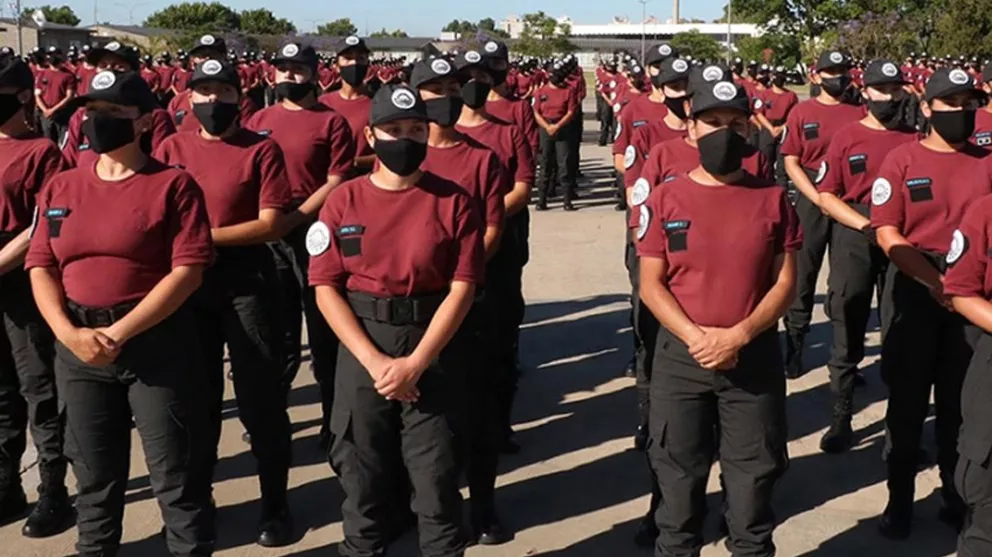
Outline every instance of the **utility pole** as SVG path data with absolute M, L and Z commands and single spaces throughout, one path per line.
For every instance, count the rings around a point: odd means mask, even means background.
M 732 0 L 728 0 L 727 5 L 727 25 L 728 23 L 727 32 L 727 62 L 729 66 L 732 58 L 732 28 L 731 24 L 732 20 Z
M 14 0 L 13 7 L 15 12 L 14 17 L 16 23 L 18 55 L 23 57 L 24 55 L 22 31 L 22 11 L 21 0 Z
M 97 25 L 99 24 L 98 15 L 98 0 L 94 0 L 93 5 L 93 25 Z
M 641 56 L 640 60 L 642 65 L 644 64 L 646 53 L 646 6 L 652 0 L 637 0 L 642 6 L 642 22 L 641 45 Z
M 678 24 L 680 23 L 680 0 L 674 0 L 674 12 L 673 23 Z

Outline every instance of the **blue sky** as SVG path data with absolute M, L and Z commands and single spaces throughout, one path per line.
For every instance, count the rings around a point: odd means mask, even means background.
M 511 14 L 519 14 L 541 10 L 555 16 L 568 15 L 577 23 L 593 24 L 609 22 L 613 16 L 622 15 L 637 19 L 641 13 L 641 5 L 635 0 L 576 1 L 572 0 L 503 0 L 496 2 L 497 8 L 486 8 L 483 2 L 467 2 L 463 0 L 367 0 L 363 2 L 296 0 L 275 3 L 263 0 L 230 0 L 223 2 L 237 10 L 254 8 L 280 6 L 274 9 L 277 16 L 291 19 L 301 31 L 312 30 L 316 24 L 341 17 L 350 17 L 364 34 L 366 24 L 370 32 L 385 27 L 390 29 L 401 28 L 411 35 L 424 36 L 435 36 L 443 25 L 454 18 L 476 20 L 487 17 L 499 20 Z M 133 14 L 135 24 L 139 24 L 149 14 L 173 2 L 167 0 L 96 0 L 99 20 L 125 24 Z M 696 17 L 711 20 L 720 16 L 726 0 L 681 0 L 681 17 L 688 18 Z M 93 21 L 94 0 L 22 0 L 22 5 L 69 4 L 87 26 Z M 674 0 L 652 0 L 647 6 L 648 13 L 664 20 L 672 16 Z M 10 15 L 9 0 L 1 0 L 4 15 Z

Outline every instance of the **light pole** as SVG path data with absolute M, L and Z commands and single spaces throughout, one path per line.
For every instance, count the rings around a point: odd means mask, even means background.
M 645 58 L 646 52 L 646 6 L 652 0 L 637 0 L 642 6 L 642 22 L 641 45 L 641 56 L 640 61 L 643 66 Z
M 148 5 L 148 2 L 143 2 L 141 3 L 133 4 L 115 3 L 115 6 L 124 8 L 128 10 L 129 16 L 129 25 L 133 25 L 134 21 L 133 16 L 134 11 L 136 8 Z
M 727 7 L 727 25 L 728 23 L 727 31 L 727 60 L 729 66 L 732 58 L 732 29 L 731 25 L 732 19 L 732 0 L 728 0 Z
M 24 55 L 23 49 L 22 26 L 21 22 L 22 14 L 21 0 L 15 0 L 10 4 L 14 11 L 14 17 L 17 35 L 17 43 L 18 55 L 23 57 Z

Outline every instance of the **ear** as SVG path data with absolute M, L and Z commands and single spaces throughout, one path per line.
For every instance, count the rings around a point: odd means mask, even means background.
M 920 105 L 921 110 L 924 116 L 928 119 L 932 116 L 932 110 L 928 101 L 923 100 Z
M 687 130 L 689 138 L 694 142 L 698 141 L 698 136 L 696 126 L 696 120 L 690 117 L 687 122 Z
M 363 131 L 367 142 L 370 147 L 374 148 L 375 141 L 375 137 L 372 129 L 370 126 L 366 126 Z

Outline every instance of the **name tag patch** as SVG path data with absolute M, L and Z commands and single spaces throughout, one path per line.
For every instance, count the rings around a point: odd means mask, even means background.
M 923 177 L 921 178 L 913 178 L 906 181 L 906 185 L 910 191 L 910 198 L 912 202 L 919 202 L 933 200 L 932 185 L 932 180 L 928 177 Z
M 663 227 L 666 233 L 669 252 L 680 252 L 688 249 L 687 233 L 690 226 L 690 221 L 686 220 L 677 220 L 673 221 L 667 221 L 663 223 Z
M 52 208 L 46 209 L 44 215 L 48 223 L 49 238 L 56 238 L 60 237 L 61 229 L 64 218 L 68 216 L 70 212 L 68 208 Z
M 362 250 L 362 241 L 361 236 L 365 231 L 365 227 L 361 225 L 343 225 L 335 231 L 338 241 L 341 253 L 343 257 L 353 257 L 361 254 Z
M 637 120 L 639 121 L 635 121 L 632 123 L 632 127 L 636 129 L 645 125 L 648 123 L 647 120 Z
M 863 154 L 859 154 L 848 157 L 850 173 L 856 175 L 864 173 L 867 171 L 867 156 Z
M 977 146 L 987 147 L 992 146 L 992 132 L 981 132 L 975 135 L 975 142 Z
M 806 140 L 814 140 L 819 138 L 819 129 L 820 125 L 817 123 L 808 123 L 803 125 L 803 135 Z

